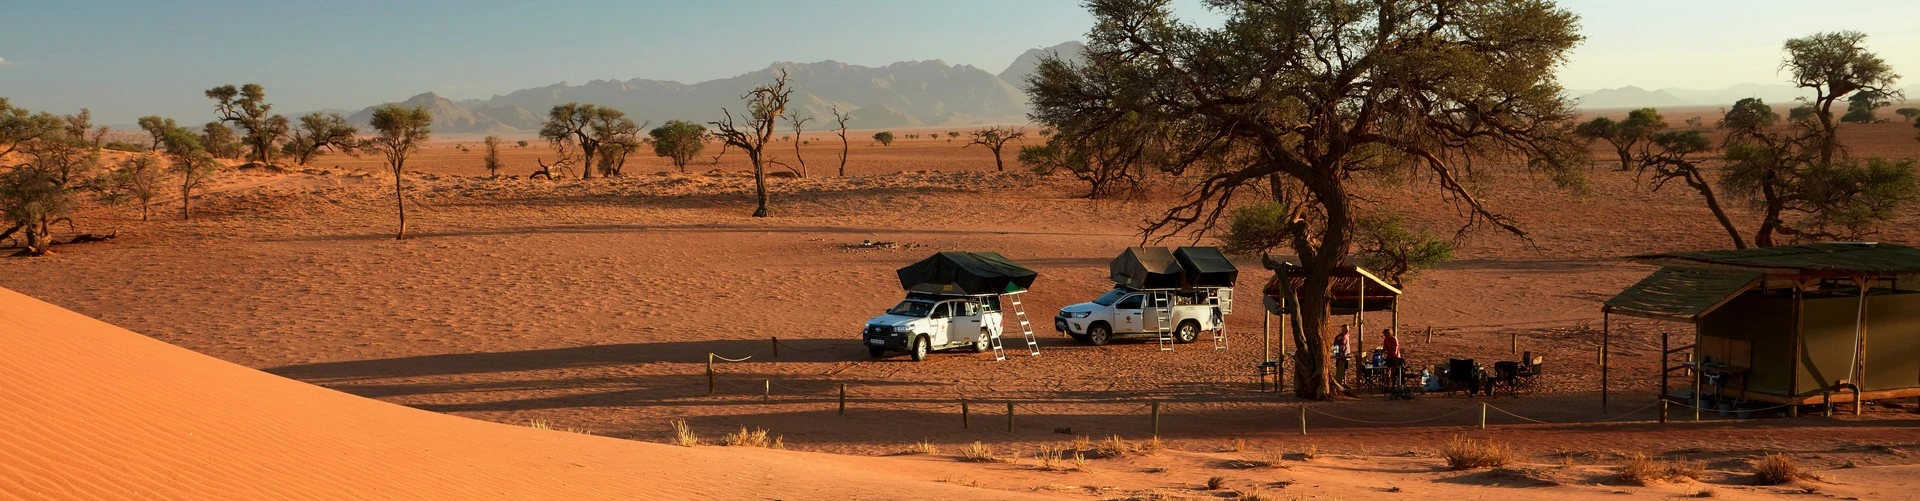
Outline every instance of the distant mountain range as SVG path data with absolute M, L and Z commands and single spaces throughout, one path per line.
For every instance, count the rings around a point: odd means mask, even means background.
M 817 118 L 810 127 L 825 129 L 835 108 L 854 117 L 848 126 L 865 129 L 930 126 L 954 126 L 1025 121 L 1029 102 L 1021 86 L 1047 53 L 1076 58 L 1083 46 L 1075 41 L 1026 52 L 998 75 L 970 65 L 951 65 L 939 60 L 894 63 L 883 67 L 869 67 L 830 61 L 811 63 L 776 63 L 766 68 L 734 77 L 692 84 L 657 80 L 595 80 L 578 86 L 563 82 L 547 86 L 519 90 L 485 99 L 452 100 L 428 91 L 398 103 L 407 106 L 425 106 L 434 114 L 436 134 L 525 134 L 537 132 L 551 107 L 571 101 L 619 108 L 635 121 L 656 125 L 675 119 L 704 122 L 719 118 L 722 108 L 739 113 L 742 95 L 754 87 L 773 81 L 776 71 L 787 70 L 793 94 L 788 111 Z M 372 106 L 350 114 L 349 122 L 365 128 L 370 121 Z
M 1655 107 L 1726 107 L 1741 99 L 1755 97 L 1777 106 L 1790 102 L 1799 97 L 1812 97 L 1811 93 L 1787 84 L 1759 84 L 1747 83 L 1721 89 L 1709 90 L 1670 88 L 1650 90 L 1634 86 L 1611 89 L 1589 90 L 1568 90 L 1568 95 L 1575 96 L 1580 108 L 1592 109 Z M 1904 91 L 1909 100 L 1920 98 L 1920 87 L 1910 87 Z

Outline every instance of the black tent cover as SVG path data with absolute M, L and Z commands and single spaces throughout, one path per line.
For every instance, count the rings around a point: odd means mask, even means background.
M 1185 272 L 1184 286 L 1189 287 L 1233 287 L 1239 271 L 1216 247 L 1186 246 L 1176 249 L 1173 254 Z
M 1178 260 L 1164 247 L 1129 247 L 1110 262 L 1110 278 L 1118 285 L 1138 289 L 1168 289 L 1181 288 L 1184 284 L 1185 271 Z
M 982 295 L 1003 294 L 1026 291 L 1037 277 L 1036 272 L 1021 266 L 995 252 L 978 252 L 944 251 L 898 270 L 897 275 L 903 288 L 911 292 L 947 295 Z

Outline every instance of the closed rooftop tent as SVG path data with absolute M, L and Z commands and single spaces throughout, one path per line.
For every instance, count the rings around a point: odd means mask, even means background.
M 1029 355 L 1040 354 L 1019 294 L 1028 291 L 1038 274 L 994 252 L 945 251 L 897 270 L 897 276 L 908 297 L 885 313 L 866 322 L 860 338 L 873 357 L 879 358 L 890 352 L 906 351 L 917 361 L 924 360 L 930 351 L 968 347 L 975 352 L 993 351 L 996 360 L 1006 359 L 1002 338 L 1003 307 L 1009 307 L 1027 343 Z
M 1920 287 L 1920 249 L 1883 243 L 1824 243 L 1735 250 L 1663 253 L 1634 256 L 1630 259 L 1662 267 L 1604 304 L 1603 347 L 1610 336 L 1611 317 L 1620 315 L 1692 324 L 1692 342 L 1680 347 L 1664 333 L 1660 398 L 1699 405 L 1706 394 L 1730 400 L 1797 406 L 1837 402 L 1856 402 L 1920 396 Z M 1603 356 L 1603 399 L 1607 389 Z M 1676 389 L 1674 376 L 1685 378 Z
M 1163 247 L 1128 247 L 1110 261 L 1109 276 L 1115 287 L 1094 300 L 1063 307 L 1054 319 L 1055 329 L 1081 342 L 1098 346 L 1117 338 L 1156 337 L 1162 351 L 1173 351 L 1173 345 L 1195 342 L 1201 332 L 1213 332 L 1215 350 L 1228 349 L 1223 316 L 1231 312 L 1233 282 L 1237 279 L 1237 269 L 1218 249 L 1210 247 L 1182 247 L 1175 252 Z
M 1118 285 L 1134 289 L 1172 289 L 1181 288 L 1185 281 L 1185 271 L 1178 259 L 1166 247 L 1129 247 L 1110 262 L 1110 279 Z
M 912 292 L 946 295 L 993 295 L 1025 292 L 1037 277 L 1037 273 L 993 252 L 943 251 L 896 271 L 903 289 Z

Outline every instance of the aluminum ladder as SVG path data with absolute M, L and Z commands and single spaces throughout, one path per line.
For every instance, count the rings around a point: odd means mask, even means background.
M 1030 356 L 1038 356 L 1040 353 L 1037 341 L 1029 319 L 1019 294 L 1002 296 L 1011 298 L 1011 305 L 1027 346 Z
M 989 335 L 989 345 L 996 361 L 1003 361 L 1007 359 L 1006 354 L 1000 334 L 996 332 Z M 984 301 L 981 301 L 982 315 L 984 319 L 985 308 L 986 306 Z
M 1154 313 L 1156 330 L 1159 336 L 1160 351 L 1173 351 L 1175 342 L 1172 321 L 1172 303 L 1171 294 L 1164 292 L 1155 292 L 1150 294 L 1151 302 L 1151 309 Z
M 1215 315 L 1215 329 L 1213 335 L 1214 348 L 1218 351 L 1223 351 L 1229 349 L 1229 343 L 1225 328 L 1226 324 L 1224 319 L 1225 315 L 1231 312 L 1231 293 L 1228 289 L 1223 291 L 1216 291 L 1213 296 L 1216 307 L 1212 310 Z

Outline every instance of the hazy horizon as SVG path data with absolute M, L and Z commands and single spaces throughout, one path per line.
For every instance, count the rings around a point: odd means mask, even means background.
M 1026 50 L 1082 39 L 1092 20 L 1077 2 L 985 1 L 964 8 L 835 0 L 801 4 L 614 3 L 557 9 L 514 3 L 471 3 L 436 0 L 400 3 L 347 2 L 313 6 L 204 2 L 184 6 L 123 2 L 46 2 L 13 7 L 17 25 L 0 32 L 0 94 L 20 106 L 64 114 L 91 107 L 99 123 L 125 124 L 142 115 L 157 114 L 194 122 L 212 115 L 201 91 L 218 85 L 257 82 L 265 85 L 276 112 L 291 113 L 330 108 L 355 109 L 431 91 L 452 99 L 474 99 L 557 83 L 641 78 L 692 83 L 735 76 L 779 62 L 809 63 L 830 60 L 866 66 L 935 59 L 998 73 Z M 1559 74 L 1568 89 L 1645 88 L 1717 89 L 1745 83 L 1784 84 L 1777 70 L 1783 40 L 1822 31 L 1855 30 L 1869 34 L 1868 46 L 1905 75 L 1920 75 L 1920 50 L 1920 36 L 1902 23 L 1920 17 L 1920 2 L 1844 1 L 1820 12 L 1802 13 L 1783 0 L 1744 2 L 1738 7 L 1646 0 L 1567 0 L 1559 3 L 1580 15 L 1586 40 Z M 1201 23 L 1217 23 L 1221 16 L 1202 8 L 1200 0 L 1175 0 L 1178 14 Z M 1918 76 L 1901 80 L 1902 88 L 1920 83 Z

